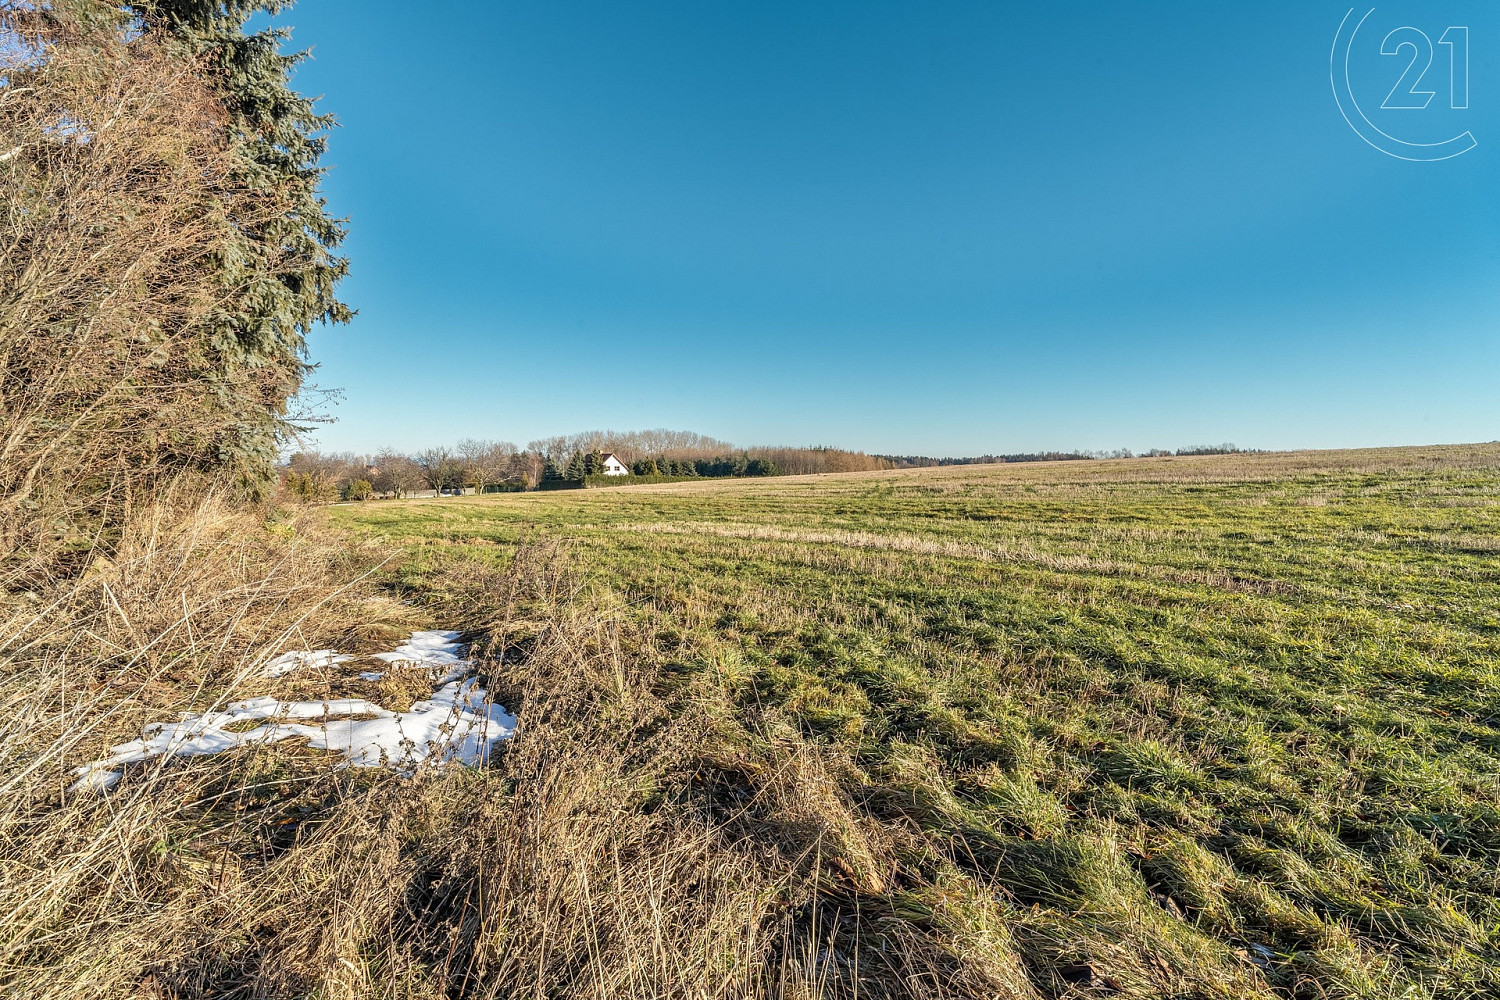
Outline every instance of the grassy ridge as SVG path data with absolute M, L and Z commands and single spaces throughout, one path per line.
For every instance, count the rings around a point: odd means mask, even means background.
M 408 545 L 402 585 L 441 595 L 459 566 L 504 566 L 521 538 L 559 539 L 592 587 L 588 601 L 631 627 L 630 659 L 666 687 L 714 689 L 732 718 L 763 734 L 770 716 L 850 765 L 836 779 L 862 830 L 860 843 L 829 846 L 850 874 L 843 907 L 917 927 L 937 923 L 956 962 L 1010 963 L 1016 994 L 1471 996 L 1500 990 L 1500 672 L 1500 445 L 941 469 L 377 504 L 337 508 L 332 517 L 368 536 Z M 711 795 L 755 798 L 758 779 L 726 763 L 709 780 Z M 872 954 L 882 932 L 867 925 L 839 933 L 836 955 Z

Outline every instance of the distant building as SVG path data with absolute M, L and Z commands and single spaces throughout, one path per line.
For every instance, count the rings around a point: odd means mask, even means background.
M 601 456 L 601 461 L 603 468 L 603 474 L 611 476 L 630 475 L 630 468 L 612 453 L 606 453 Z

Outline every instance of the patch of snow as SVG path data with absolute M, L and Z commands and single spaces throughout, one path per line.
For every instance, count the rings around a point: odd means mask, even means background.
M 394 651 L 373 654 L 375 658 L 394 665 L 410 665 L 441 672 L 435 678 L 435 683 L 444 684 L 467 677 L 473 662 L 460 656 L 461 645 L 457 640 L 461 633 L 454 631 L 436 630 L 415 633 Z
M 144 727 L 141 739 L 115 746 L 108 757 L 76 769 L 73 791 L 107 791 L 123 777 L 121 766 L 163 756 L 201 756 L 252 744 L 272 744 L 291 737 L 305 737 L 310 747 L 342 752 L 345 766 L 383 766 L 406 774 L 425 761 L 476 766 L 484 762 L 494 742 L 514 736 L 517 720 L 500 706 L 491 704 L 477 678 L 470 677 L 472 662 L 459 657 L 458 632 L 417 632 L 393 653 L 375 654 L 389 662 L 413 662 L 436 668 L 447 667 L 430 698 L 414 703 L 407 712 L 392 712 L 364 699 L 332 699 L 315 702 L 284 702 L 268 695 L 232 703 L 223 710 L 187 715 L 178 723 L 154 723 Z M 317 657 L 320 664 L 334 665 L 354 658 L 325 649 L 314 653 L 286 654 L 271 663 L 286 668 L 266 676 L 282 676 Z M 240 732 L 229 728 L 252 722 L 262 723 Z M 360 678 L 378 680 L 382 673 L 362 672 Z M 315 725 L 296 720 L 320 720 Z M 295 663 L 288 657 L 303 657 Z
M 409 663 L 431 667 L 460 665 L 469 663 L 459 656 L 460 645 L 457 641 L 460 633 L 452 631 L 427 631 L 414 633 L 409 640 L 394 651 L 374 654 L 375 658 L 391 663 Z
M 285 653 L 270 661 L 262 672 L 262 676 L 269 678 L 277 678 L 307 667 L 330 667 L 351 660 L 352 656 L 341 654 L 334 650 L 319 650 L 315 651 L 299 650 Z
M 384 672 L 376 671 L 362 671 L 357 675 L 361 680 L 368 681 L 378 681 L 384 677 Z

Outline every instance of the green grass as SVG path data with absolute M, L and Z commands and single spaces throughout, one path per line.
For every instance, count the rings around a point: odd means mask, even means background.
M 1463 447 L 954 468 L 365 504 L 332 509 L 333 521 L 406 550 L 391 585 L 427 597 L 460 585 L 455 566 L 508 563 L 523 539 L 559 539 L 589 589 L 578 598 L 629 629 L 633 662 L 663 689 L 716 691 L 748 732 L 771 718 L 850 763 L 838 779 L 858 818 L 890 846 L 861 892 L 862 905 L 911 923 L 943 922 L 959 962 L 990 950 L 1018 964 L 1041 995 L 1500 996 L 1500 445 Z

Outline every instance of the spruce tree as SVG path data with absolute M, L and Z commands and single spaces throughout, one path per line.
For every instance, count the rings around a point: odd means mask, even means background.
M 566 478 L 573 481 L 582 481 L 587 474 L 585 457 L 582 452 L 575 452 L 572 457 L 567 467 Z
M 268 483 L 280 439 L 290 428 L 288 404 L 313 366 L 306 361 L 306 335 L 317 322 L 347 322 L 353 314 L 336 296 L 335 288 L 347 271 L 347 261 L 334 252 L 346 233 L 340 221 L 330 217 L 318 187 L 325 169 L 319 165 L 333 119 L 314 110 L 313 101 L 291 90 L 288 77 L 307 53 L 282 54 L 279 47 L 290 35 L 284 28 L 246 33 L 246 19 L 259 12 L 276 13 L 290 6 L 286 0 L 135 0 L 125 7 L 143 29 L 180 46 L 184 57 L 203 66 L 206 80 L 225 108 L 229 133 L 239 151 L 241 169 L 233 181 L 241 198 L 246 192 L 269 211 L 256 212 L 253 221 L 232 222 L 217 261 L 226 295 L 207 333 L 209 359 L 205 405 L 222 411 L 215 440 L 190 443 L 207 464 L 230 468 L 250 485 Z

